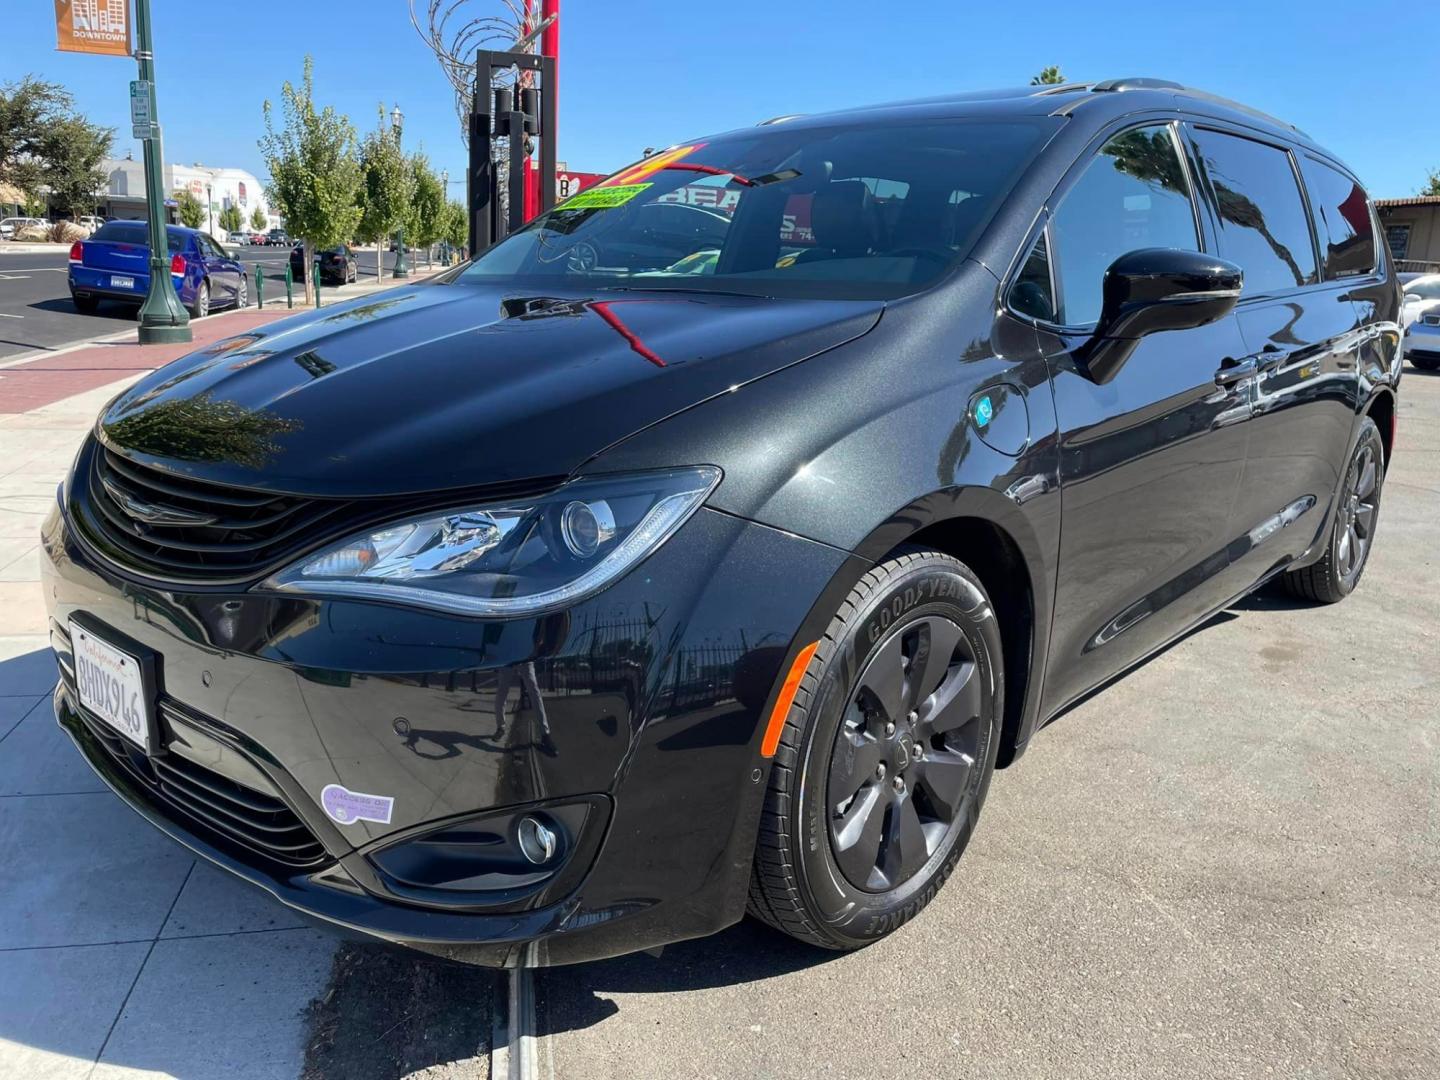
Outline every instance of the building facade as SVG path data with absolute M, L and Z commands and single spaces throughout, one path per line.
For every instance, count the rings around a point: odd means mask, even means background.
M 279 227 L 282 223 L 278 216 L 270 211 L 261 183 L 253 174 L 241 169 L 172 164 L 164 166 L 165 198 L 171 200 L 175 191 L 188 190 L 207 208 L 207 220 L 201 227 L 219 238 L 223 234 L 218 223 L 220 212 L 232 205 L 239 209 L 244 219 L 244 228 L 249 229 L 251 216 L 257 205 L 266 216 L 267 228 Z M 105 159 L 100 167 L 107 177 L 106 187 L 98 194 L 100 203 L 97 213 L 107 218 L 142 219 L 146 217 L 146 189 L 143 163 L 131 157 L 121 159 Z
M 1408 198 L 1376 199 L 1375 204 L 1388 245 L 1400 271 L 1423 272 L 1440 272 L 1440 196 L 1417 196 Z

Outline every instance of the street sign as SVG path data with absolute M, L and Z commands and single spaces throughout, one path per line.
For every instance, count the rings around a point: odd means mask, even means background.
M 117 56 L 128 56 L 132 55 L 129 0 L 54 0 L 57 34 L 57 50 Z
M 130 82 L 130 108 L 133 138 L 148 139 L 153 137 L 154 119 L 154 89 L 152 81 L 134 80 Z

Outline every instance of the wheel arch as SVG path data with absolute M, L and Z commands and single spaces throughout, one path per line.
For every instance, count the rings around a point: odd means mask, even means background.
M 980 579 L 995 606 L 1001 634 L 1005 672 L 1005 712 L 997 767 L 1005 767 L 1021 754 L 1039 714 L 1052 599 L 1053 571 L 1029 522 L 1012 501 L 992 489 L 975 487 L 938 491 L 891 514 L 855 551 L 870 563 L 882 561 L 904 546 L 924 546 L 951 556 L 968 566 Z
M 1396 400 L 1393 391 L 1388 388 L 1382 388 L 1375 391 L 1363 414 L 1369 416 L 1376 424 L 1380 433 L 1387 469 L 1392 459 L 1393 447 L 1396 430 Z

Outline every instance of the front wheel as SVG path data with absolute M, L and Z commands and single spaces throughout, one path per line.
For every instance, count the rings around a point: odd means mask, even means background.
M 1320 603 L 1335 603 L 1349 595 L 1358 583 L 1367 563 L 1378 523 L 1378 514 L 1385 473 L 1384 448 L 1377 425 L 1366 416 L 1350 460 L 1334 514 L 1335 520 L 1325 555 L 1320 561 L 1282 576 L 1281 585 L 1293 595 Z
M 783 728 L 769 783 L 752 875 L 748 908 L 755 916 L 801 941 L 840 951 L 860 948 L 895 931 L 929 904 L 952 871 L 975 828 L 996 761 L 1003 711 L 1003 655 L 996 615 L 980 580 L 962 563 L 937 551 L 906 550 L 868 572 L 837 611 L 806 669 Z
M 242 309 L 248 307 L 248 278 L 244 273 L 240 273 L 239 282 L 235 305 L 237 309 Z

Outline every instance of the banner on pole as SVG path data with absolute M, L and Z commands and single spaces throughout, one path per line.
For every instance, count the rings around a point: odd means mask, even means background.
M 131 26 L 128 0 L 54 0 L 58 51 L 78 52 L 127 57 L 132 55 Z

